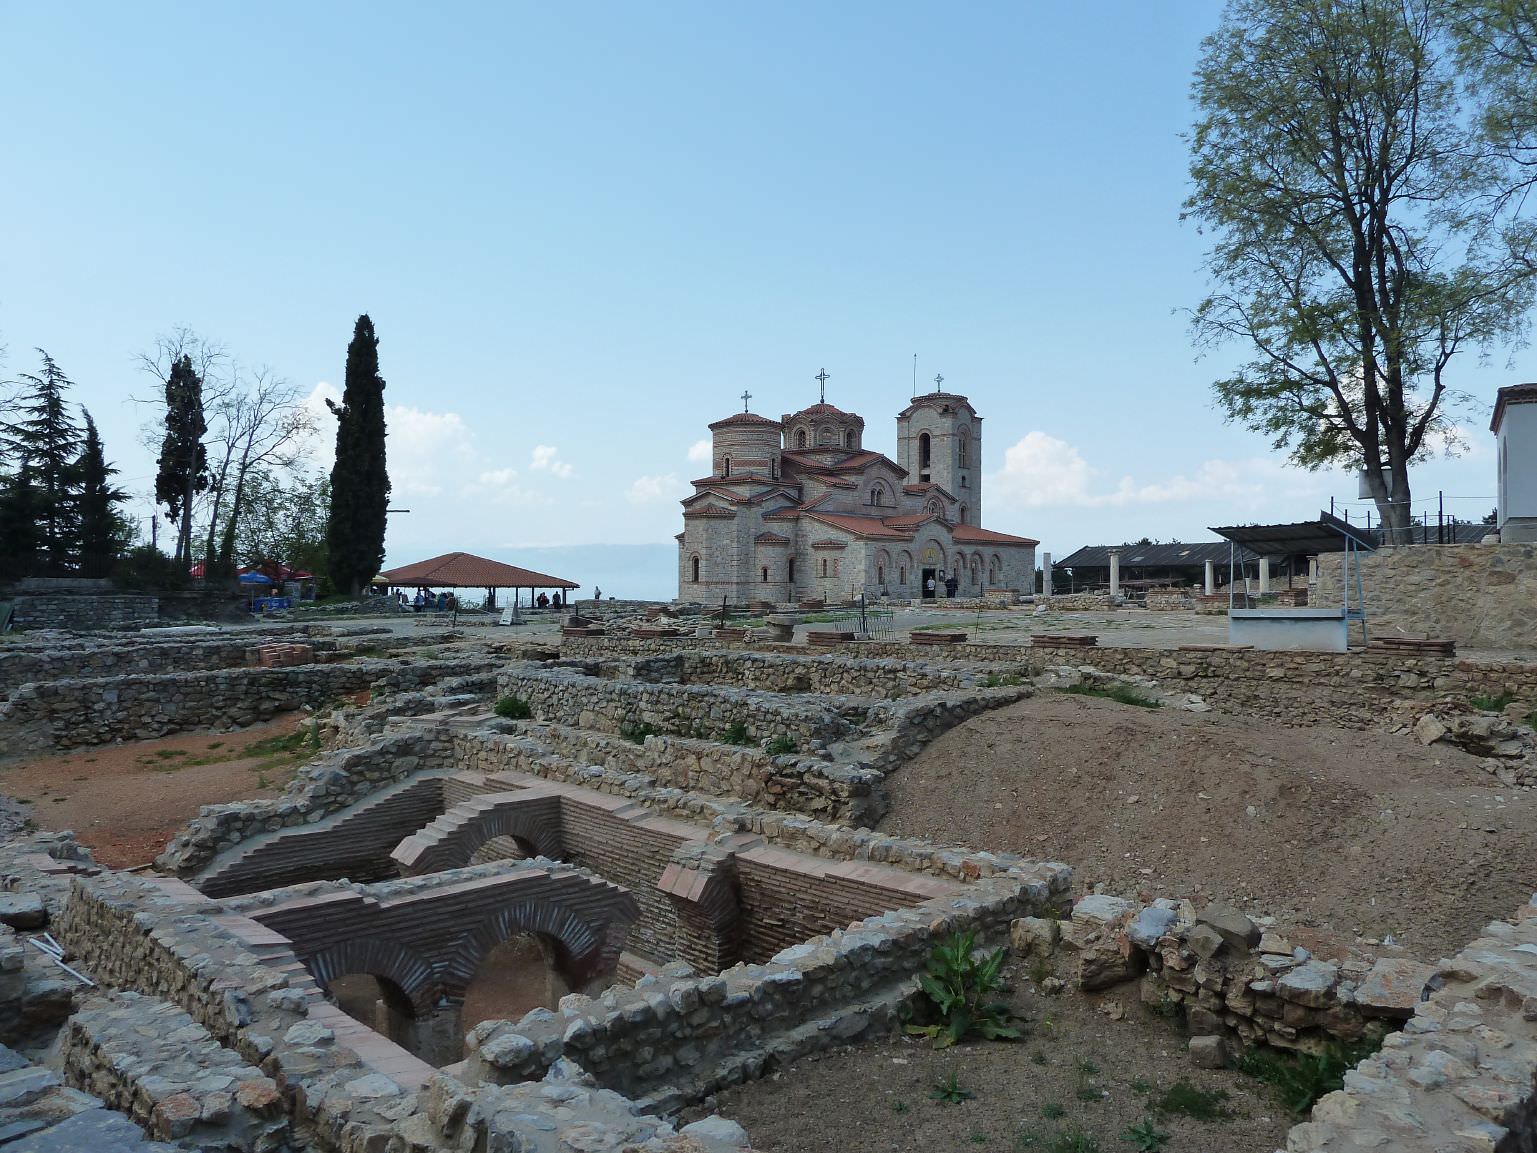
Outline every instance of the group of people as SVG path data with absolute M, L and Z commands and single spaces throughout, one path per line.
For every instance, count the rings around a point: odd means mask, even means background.
M 953 574 L 943 579 L 943 587 L 947 598 L 954 598 L 958 589 L 959 579 Z M 935 576 L 928 576 L 925 583 L 925 596 L 931 599 L 935 598 L 937 589 Z
M 548 608 L 552 607 L 559 609 L 565 606 L 566 600 L 562 590 L 558 589 L 551 595 L 540 592 L 534 604 L 540 608 Z
M 427 588 L 417 588 L 414 597 L 408 598 L 405 590 L 397 590 L 397 596 L 402 608 L 409 607 L 417 614 L 424 612 L 449 613 L 457 612 L 457 597 L 452 591 L 440 591 L 435 594 Z

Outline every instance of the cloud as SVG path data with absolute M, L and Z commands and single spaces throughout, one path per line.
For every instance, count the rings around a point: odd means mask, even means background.
M 387 442 L 387 466 L 393 492 L 402 497 L 439 495 L 457 488 L 465 464 L 476 459 L 474 439 L 463 419 L 456 412 L 432 412 L 397 404 L 386 408 Z
M 574 469 L 570 464 L 557 459 L 559 450 L 556 446 L 536 445 L 533 450 L 529 468 L 535 471 L 543 471 L 562 479 L 574 477 Z
M 627 498 L 631 504 L 649 504 L 680 499 L 687 487 L 675 474 L 642 476 L 635 479 L 628 488 Z
M 1029 508 L 1062 507 L 1095 508 L 1154 505 L 1201 500 L 1258 499 L 1284 482 L 1295 485 L 1303 474 L 1272 458 L 1213 459 L 1200 463 L 1193 471 L 1147 482 L 1126 475 L 1113 485 L 1107 482 L 1073 444 L 1039 431 L 1032 431 L 1006 450 L 1004 468 L 988 479 L 989 488 L 1004 505 Z
M 694 442 L 688 449 L 687 458 L 690 462 L 707 464 L 711 462 L 713 457 L 713 445 L 711 440 L 707 438 Z

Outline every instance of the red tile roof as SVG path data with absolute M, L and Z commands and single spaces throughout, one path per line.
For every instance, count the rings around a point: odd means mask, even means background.
M 871 539 L 884 539 L 911 540 L 913 535 L 889 524 L 880 517 L 807 511 L 804 514 L 812 519 L 861 537 Z
M 960 524 L 952 527 L 952 536 L 955 541 L 963 543 L 984 543 L 1034 545 L 1040 544 L 1039 540 L 983 529 L 974 525 Z
M 713 430 L 726 426 L 738 425 L 749 426 L 763 426 L 777 429 L 781 427 L 780 422 L 772 419 L 748 412 L 738 413 L 708 425 L 709 430 Z
M 462 552 L 452 552 L 437 557 L 388 570 L 379 575 L 392 585 L 423 586 L 445 588 L 553 588 L 576 589 L 581 587 L 575 582 Z
M 1537 384 L 1526 383 L 1502 387 L 1498 391 L 1490 426 L 1491 430 L 1497 432 L 1502 421 L 1506 404 L 1537 402 Z

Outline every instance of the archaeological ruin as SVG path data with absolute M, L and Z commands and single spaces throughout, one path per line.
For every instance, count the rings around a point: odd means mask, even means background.
M 1194 1068 L 1224 1068 L 1251 1051 L 1308 1052 L 1369 1040 L 1375 1050 L 1285 1138 L 1288 1151 L 1537 1149 L 1537 903 L 1510 912 L 1449 958 L 1416 956 L 1389 940 L 1357 939 L 1335 949 L 1221 893 L 1075 891 L 1073 863 L 970 847 L 879 830 L 904 766 L 966 724 L 1058 689 L 1142 694 L 1147 704 L 1412 740 L 1478 755 L 1494 789 L 1537 788 L 1537 662 L 1511 654 L 1470 659 L 1415 650 L 1260 653 L 1224 646 L 1135 647 L 1038 636 L 1028 645 L 940 636 L 808 646 L 745 633 L 657 627 L 639 617 L 543 637 L 322 623 L 233 630 L 29 634 L 0 648 L 0 747 L 12 763 L 44 754 L 85 758 L 116 743 L 216 733 L 295 715 L 302 765 L 272 795 L 205 805 L 142 868 L 112 869 L 93 859 L 91 836 L 21 825 L 0 844 L 0 1150 L 321 1150 L 360 1153 L 743 1149 L 753 1136 L 712 1111 L 718 1094 L 816 1055 L 896 1034 L 922 1010 L 919 978 L 936 944 L 961 931 L 1042 969 L 1030 981 L 1036 996 L 1115 996 L 1146 1010 Z M 1503 712 L 1479 713 L 1467 700 L 1499 699 Z

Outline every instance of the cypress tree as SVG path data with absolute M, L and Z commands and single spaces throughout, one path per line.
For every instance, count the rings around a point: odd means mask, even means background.
M 85 423 L 84 446 L 76 469 L 80 484 L 79 498 L 78 567 L 83 576 L 97 578 L 108 576 L 127 542 L 127 527 L 117 507 L 125 498 L 125 494 L 111 483 L 111 478 L 119 472 L 106 461 L 101 440 L 88 410 L 82 410 Z
M 40 571 L 39 558 L 42 537 L 36 512 L 37 491 L 30 466 L 23 462 L 14 473 L 0 480 L 0 580 L 14 580 Z
M 205 490 L 208 483 L 206 450 L 202 439 L 207 430 L 202 401 L 202 379 L 194 368 L 190 356 L 184 355 L 174 362 L 165 384 L 166 409 L 165 432 L 158 463 L 155 492 L 156 503 L 166 507 L 168 523 L 179 526 L 174 558 L 181 572 L 185 573 L 190 563 L 192 506 L 197 494 Z
M 335 463 L 331 474 L 331 499 L 327 530 L 327 552 L 331 585 L 356 597 L 382 567 L 387 506 L 390 489 L 385 451 L 384 381 L 379 373 L 377 339 L 371 319 L 366 313 L 358 318 L 347 355 L 342 405 L 326 402 L 338 420 Z
M 8 518 L 20 521 L 23 507 L 33 519 L 33 561 L 28 564 L 29 570 L 58 576 L 69 571 L 78 543 L 78 458 L 82 433 L 70 414 L 63 393 L 73 385 L 45 351 L 38 349 L 42 362 L 40 374 L 21 374 L 22 392 L 16 402 L 17 419 L 8 422 L 0 432 L 0 445 L 13 472 Z

